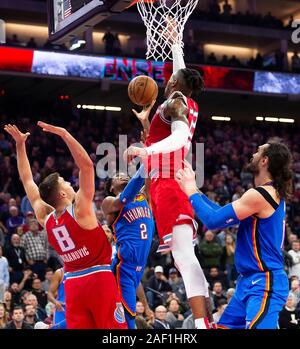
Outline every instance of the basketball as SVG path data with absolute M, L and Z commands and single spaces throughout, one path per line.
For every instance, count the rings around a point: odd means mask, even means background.
M 128 88 L 128 94 L 131 101 L 135 104 L 140 105 L 138 106 L 143 106 L 151 104 L 151 102 L 157 98 L 158 94 L 158 86 L 156 82 L 151 78 L 147 76 L 142 75 L 136 77 L 129 83 Z

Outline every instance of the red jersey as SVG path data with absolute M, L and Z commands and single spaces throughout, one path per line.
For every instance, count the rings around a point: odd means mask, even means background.
M 187 116 L 190 132 L 187 144 L 182 148 L 174 152 L 166 154 L 157 154 L 148 157 L 148 163 L 147 170 L 151 177 L 155 176 L 158 170 L 159 177 L 168 178 L 174 178 L 174 175 L 179 169 L 184 167 L 182 163 L 186 156 L 190 148 L 198 117 L 198 105 L 194 100 L 185 96 L 180 91 L 176 91 L 162 104 L 158 108 L 151 122 L 149 133 L 146 142 L 147 147 L 164 139 L 171 135 L 171 125 L 172 121 L 164 117 L 164 110 L 169 100 L 173 98 L 174 94 L 180 95 L 183 99 L 188 109 L 188 116 Z
M 86 230 L 79 226 L 75 219 L 73 205 L 69 205 L 58 219 L 53 211 L 46 219 L 45 227 L 48 235 L 48 240 L 51 245 L 60 256 L 64 263 L 65 272 L 72 272 L 88 268 L 96 265 L 111 264 L 112 248 L 101 225 L 91 230 Z

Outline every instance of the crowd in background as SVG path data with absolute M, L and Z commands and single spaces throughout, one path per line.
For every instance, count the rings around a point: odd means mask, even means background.
M 191 63 L 227 66 L 238 68 L 242 68 L 262 70 L 285 71 L 289 70 L 295 73 L 300 73 L 300 58 L 297 50 L 295 51 L 291 59 L 291 65 L 290 69 L 287 67 L 285 54 L 279 49 L 273 50 L 266 55 L 259 52 L 253 57 L 249 57 L 248 61 L 242 62 L 238 54 L 230 57 L 225 54 L 221 58 L 217 58 L 215 52 L 208 52 L 204 54 L 204 42 L 189 36 L 184 39 L 185 43 L 184 51 L 187 62 Z M 196 9 L 191 17 L 198 20 L 209 21 L 213 21 L 221 23 L 225 23 L 277 29 L 293 30 L 292 25 L 294 17 L 290 17 L 289 23 L 285 26 L 281 20 L 273 16 L 269 11 L 266 15 L 250 13 L 250 11 L 233 13 L 232 6 L 226 1 L 221 7 L 217 0 L 211 0 L 209 7 L 205 10 Z M 107 55 L 126 55 L 138 58 L 144 58 L 146 50 L 145 41 L 141 39 L 141 47 L 135 48 L 133 52 L 127 52 L 126 48 L 121 44 L 119 37 L 119 33 L 114 32 L 108 26 L 102 39 L 103 45 L 103 52 L 99 52 L 94 49 L 89 50 L 83 45 L 79 50 L 83 49 L 82 53 L 99 53 Z M 68 51 L 66 44 L 54 44 L 48 41 L 40 47 L 33 36 L 26 42 L 22 42 L 15 33 L 12 36 L 7 38 L 7 45 L 11 46 L 43 49 L 48 50 Z M 137 11 L 136 7 L 132 7 L 128 11 Z
M 19 324 L 23 328 L 31 328 L 38 321 L 52 323 L 54 306 L 46 297 L 50 281 L 55 270 L 64 264 L 48 243 L 46 234 L 35 218 L 20 181 L 17 169 L 15 145 L 9 136 L 0 129 L 0 328 L 14 328 Z M 300 328 L 300 203 L 300 128 L 294 126 L 280 127 L 273 125 L 267 128 L 258 123 L 245 125 L 232 123 L 228 124 L 206 122 L 202 117 L 195 134 L 194 143 L 202 141 L 205 145 L 205 180 L 202 189 L 210 199 L 222 205 L 239 198 L 247 189 L 252 187 L 252 176 L 245 167 L 258 145 L 265 143 L 269 137 L 280 136 L 290 147 L 294 157 L 293 165 L 295 173 L 293 198 L 287 203 L 286 236 L 284 245 L 285 268 L 290 280 L 290 294 L 286 304 L 280 315 L 279 324 L 280 328 Z M 137 328 L 193 328 L 193 319 L 189 308 L 182 278 L 175 267 L 171 253 L 161 254 L 156 253 L 159 242 L 158 235 L 155 234 L 143 279 L 143 283 L 149 304 L 154 313 L 154 321 L 149 322 L 145 317 L 143 303 L 137 302 Z M 210 289 L 210 295 L 214 318 L 217 322 L 234 292 L 238 274 L 234 265 L 234 256 L 237 227 L 214 231 L 208 230 L 200 223 L 195 252 L 205 272 Z M 35 124 L 42 112 L 36 112 L 33 107 L 28 115 L 11 113 L 9 109 L 0 111 L 1 129 L 5 123 L 15 123 L 24 131 L 30 131 L 30 136 L 27 142 L 27 149 L 35 182 L 39 184 L 50 173 L 57 171 L 78 190 L 78 171 L 67 148 L 59 137 L 44 134 Z M 118 146 L 118 138 L 120 134 L 127 134 L 129 144 L 139 141 L 140 125 L 133 115 L 113 115 L 109 113 L 95 114 L 86 111 L 65 113 L 63 119 L 48 111 L 43 114 L 43 120 L 65 127 L 72 133 L 85 148 L 96 165 L 100 158 L 97 154 L 97 145 L 102 142 L 110 142 Z M 101 208 L 102 201 L 105 196 L 105 170 L 98 169 L 95 184 L 96 191 L 94 201 L 97 216 L 100 224 L 107 224 Z

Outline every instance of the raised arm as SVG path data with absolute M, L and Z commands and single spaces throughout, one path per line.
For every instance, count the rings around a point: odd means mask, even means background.
M 182 189 L 186 194 L 188 196 L 198 218 L 210 229 L 214 229 L 223 228 L 235 224 L 244 219 L 258 213 L 265 208 L 266 202 L 263 200 L 261 195 L 254 189 L 250 189 L 239 199 L 222 207 L 217 207 L 214 205 L 210 205 L 207 197 L 204 197 L 203 193 L 198 191 L 195 180 L 195 174 L 190 165 L 186 161 L 184 170 L 179 170 L 176 175 L 176 180 Z
M 80 206 L 80 213 L 83 215 L 91 212 L 92 206 L 92 202 L 94 195 L 95 189 L 94 176 L 94 168 L 93 163 L 88 154 L 78 141 L 69 133 L 66 129 L 47 124 L 43 122 L 39 121 L 38 124 L 44 131 L 55 134 L 61 137 L 68 147 L 73 157 L 75 162 L 79 169 L 79 190 L 76 195 L 76 205 Z
M 31 205 L 34 210 L 37 219 L 41 225 L 44 225 L 45 218 L 50 212 L 54 210 L 51 206 L 47 204 L 41 199 L 38 188 L 33 179 L 29 161 L 27 156 L 26 149 L 26 140 L 30 134 L 27 131 L 26 135 L 18 130 L 17 126 L 8 124 L 10 125 L 5 125 L 4 130 L 12 136 L 16 143 L 17 157 L 17 161 L 18 171 L 26 193 Z

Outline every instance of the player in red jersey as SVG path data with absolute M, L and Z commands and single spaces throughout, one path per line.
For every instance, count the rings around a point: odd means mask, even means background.
M 180 45 L 174 43 L 172 48 L 173 58 L 173 74 L 167 84 L 165 91 L 166 101 L 158 107 L 150 125 L 148 119 L 150 111 L 154 103 L 147 107 L 140 113 L 134 112 L 142 123 L 145 130 L 149 130 L 145 148 L 131 146 L 124 152 L 124 158 L 130 161 L 137 156 L 142 158 L 148 167 L 148 173 L 152 180 L 150 188 L 151 203 L 161 242 L 158 251 L 166 251 L 171 250 L 175 263 L 183 278 L 188 298 L 195 320 L 195 327 L 201 329 L 208 329 L 212 326 L 209 322 L 207 309 L 208 301 L 208 285 L 203 272 L 194 252 L 194 243 L 196 228 L 193 209 L 187 197 L 180 189 L 174 178 L 177 170 L 183 167 L 183 161 L 190 147 L 197 121 L 198 113 L 198 105 L 191 97 L 192 93 L 202 91 L 204 83 L 199 72 L 195 70 L 186 68 L 184 62 Z M 174 42 L 179 42 L 174 38 Z
M 94 187 L 94 166 L 85 150 L 71 135 L 68 131 L 63 128 L 53 126 L 42 122 L 37 123 L 43 130 L 60 136 L 68 146 L 79 170 L 79 191 L 75 193 L 71 185 L 56 173 L 51 174 L 45 178 L 38 188 L 33 179 L 26 151 L 25 143 L 29 133 L 21 133 L 15 125 L 6 125 L 4 129 L 16 140 L 18 170 L 25 190 L 39 223 L 46 228 L 49 242 L 64 261 L 66 276 L 65 286 L 66 302 L 66 320 L 68 329 L 116 329 L 127 328 L 123 309 L 114 276 L 110 269 L 111 259 L 111 247 L 102 228 L 98 223 L 93 207 Z

